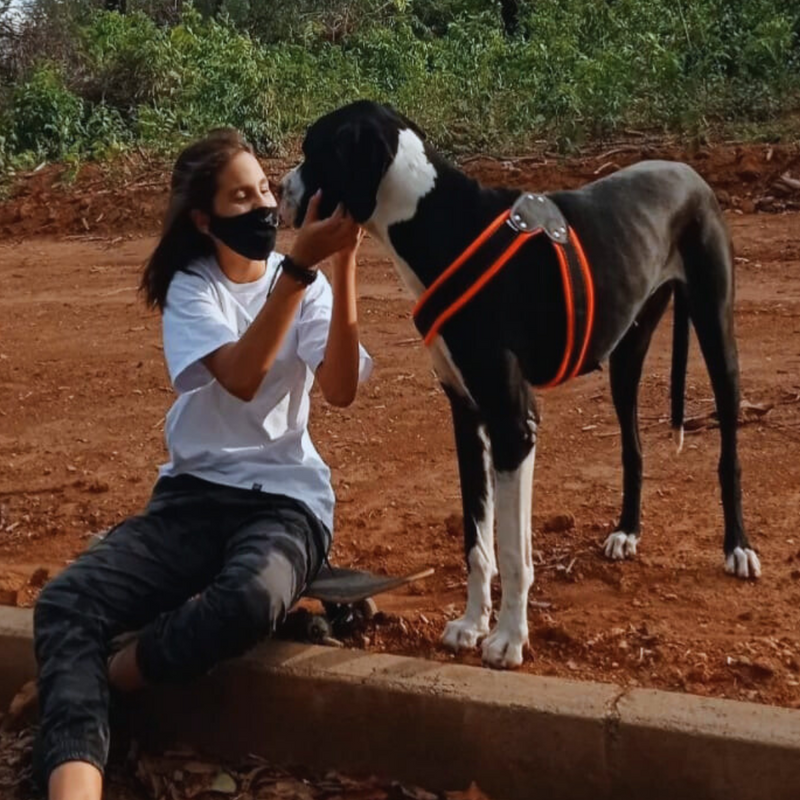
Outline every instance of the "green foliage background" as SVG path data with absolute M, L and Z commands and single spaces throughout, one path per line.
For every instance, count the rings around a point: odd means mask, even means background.
M 542 138 L 563 149 L 631 127 L 696 134 L 712 127 L 740 123 L 768 123 L 797 110 L 800 93 L 800 2 L 783 0 L 518 0 L 516 28 L 504 26 L 499 2 L 471 0 L 196 0 L 194 5 L 177 0 L 30 0 L 27 15 L 10 22 L 0 4 L 0 87 L 0 169 L 47 159 L 103 158 L 134 146 L 169 152 L 215 125 L 238 126 L 262 152 L 274 152 L 302 133 L 309 122 L 339 104 L 364 96 L 391 103 L 418 122 L 438 145 L 450 151 L 521 149 Z

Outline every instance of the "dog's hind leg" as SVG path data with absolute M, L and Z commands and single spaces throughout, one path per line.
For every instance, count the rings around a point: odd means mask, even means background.
M 606 558 L 619 560 L 635 556 L 640 534 L 640 517 L 643 470 L 642 453 L 638 427 L 637 408 L 638 389 L 644 360 L 653 334 L 669 302 L 673 286 L 665 284 L 655 291 L 645 304 L 636 320 L 610 356 L 610 381 L 613 400 L 621 431 L 623 474 L 623 494 L 622 509 L 617 530 L 608 537 L 603 545 Z
M 689 311 L 709 373 L 715 399 L 720 428 L 721 448 L 718 470 L 721 489 L 725 531 L 723 545 L 726 571 L 741 578 L 758 578 L 761 574 L 761 565 L 757 555 L 750 545 L 744 529 L 741 489 L 741 470 L 737 449 L 737 433 L 740 398 L 738 357 L 734 331 L 733 305 L 734 297 L 734 279 L 731 247 L 724 223 L 718 216 L 709 214 L 684 236 L 683 251 L 686 273 Z
M 445 387 L 451 406 L 454 425 L 461 486 L 465 551 L 468 573 L 468 586 L 467 606 L 464 616 L 447 623 L 442 640 L 445 645 L 454 650 L 475 647 L 479 639 L 488 633 L 492 608 L 491 593 L 491 581 L 496 572 L 494 548 L 494 481 L 489 440 L 478 411 L 460 394 Z

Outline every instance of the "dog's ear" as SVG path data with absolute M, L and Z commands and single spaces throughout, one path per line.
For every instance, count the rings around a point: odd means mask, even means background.
M 371 218 L 376 206 L 378 188 L 395 155 L 396 145 L 393 147 L 385 130 L 380 126 L 368 121 L 360 121 L 343 126 L 335 135 L 333 146 L 337 183 L 341 190 L 341 198 L 345 207 L 357 222 L 362 223 Z

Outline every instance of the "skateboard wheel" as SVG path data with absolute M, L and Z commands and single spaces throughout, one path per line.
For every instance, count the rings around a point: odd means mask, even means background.
M 366 598 L 358 603 L 355 607 L 355 609 L 359 616 L 365 621 L 372 620 L 378 612 L 378 608 L 377 604 L 373 598 Z
M 324 643 L 326 639 L 330 639 L 333 635 L 332 627 L 326 618 L 319 615 L 314 615 L 308 620 L 306 633 L 308 640 L 314 643 Z

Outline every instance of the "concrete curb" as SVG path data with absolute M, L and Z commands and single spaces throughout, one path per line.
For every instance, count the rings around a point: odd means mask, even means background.
M 495 800 L 639 800 L 795 800 L 800 794 L 800 711 L 647 690 L 623 691 L 620 687 L 500 672 L 389 655 L 271 642 L 190 686 L 161 688 L 144 692 L 131 709 L 134 732 L 147 747 L 164 747 L 181 742 L 232 759 L 252 752 L 279 763 L 388 776 L 432 789 L 464 788 L 473 779 Z M 31 675 L 30 611 L 0 608 L 0 699 Z

